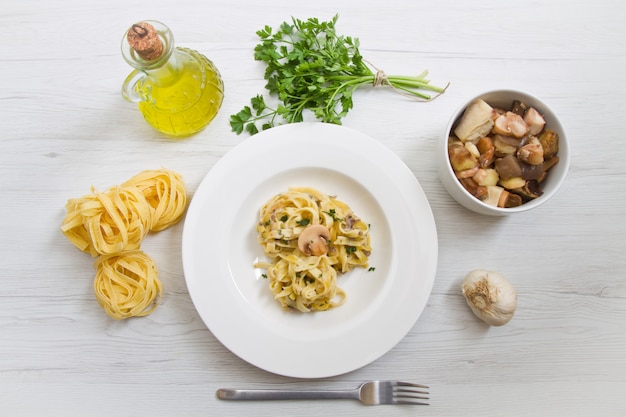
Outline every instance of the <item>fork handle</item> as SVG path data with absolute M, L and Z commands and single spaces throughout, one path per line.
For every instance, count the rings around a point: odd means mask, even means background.
M 251 401 L 264 400 L 304 400 L 327 399 L 359 399 L 358 392 L 353 390 L 325 390 L 315 391 L 293 390 L 268 390 L 246 389 L 226 389 L 222 388 L 217 390 L 216 394 L 219 399 L 226 400 L 247 400 Z

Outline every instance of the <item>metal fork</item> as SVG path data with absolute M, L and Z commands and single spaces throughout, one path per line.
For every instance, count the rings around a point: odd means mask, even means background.
M 361 401 L 364 405 L 398 404 L 429 405 L 422 400 L 428 400 L 428 386 L 398 381 L 371 381 L 361 384 L 357 389 L 345 390 L 280 390 L 258 389 L 218 389 L 216 393 L 217 397 L 222 400 L 306 400 L 329 399 L 353 399 Z

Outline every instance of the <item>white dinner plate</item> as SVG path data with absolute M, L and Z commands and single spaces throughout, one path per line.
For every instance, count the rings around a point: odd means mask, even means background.
M 427 198 L 412 172 L 393 152 L 367 135 L 336 125 L 313 122 L 283 125 L 261 132 L 245 140 L 221 158 L 201 182 L 190 203 L 183 230 L 182 257 L 185 277 L 190 296 L 201 318 L 216 338 L 232 352 L 247 362 L 272 373 L 299 378 L 321 378 L 347 373 L 370 363 L 389 351 L 410 331 L 426 305 L 435 277 L 438 252 L 436 227 Z M 343 305 L 329 311 L 308 313 L 284 311 L 272 295 L 262 271 L 253 267 L 254 261 L 265 257 L 257 239 L 255 228 L 260 207 L 274 195 L 287 190 L 291 186 L 314 187 L 347 203 L 359 217 L 371 225 L 371 269 L 357 268 L 338 278 L 338 285 L 346 291 L 347 299 Z

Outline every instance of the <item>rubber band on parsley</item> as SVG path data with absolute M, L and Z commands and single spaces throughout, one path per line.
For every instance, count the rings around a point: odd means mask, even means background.
M 402 76 L 386 75 L 383 71 L 369 67 L 359 51 L 359 40 L 355 38 L 338 35 L 334 29 L 339 15 L 335 15 L 330 22 L 321 22 L 314 17 L 304 21 L 292 18 L 292 23 L 284 22 L 276 32 L 268 26 L 256 32 L 262 42 L 255 47 L 254 58 L 267 64 L 264 77 L 267 81 L 266 88 L 271 96 L 277 96 L 279 103 L 275 109 L 267 105 L 263 95 L 257 95 L 251 99 L 250 105 L 230 117 L 230 124 L 233 131 L 239 134 L 245 131 L 252 135 L 280 124 L 303 121 L 303 112 L 309 109 L 317 119 L 327 123 L 341 124 L 341 120 L 353 106 L 352 95 L 356 88 L 365 85 L 379 86 L 388 85 L 396 92 L 421 101 L 429 101 L 444 92 L 447 86 L 443 88 L 431 85 L 426 78 L 428 71 L 416 76 Z M 436 93 L 433 97 L 430 92 Z

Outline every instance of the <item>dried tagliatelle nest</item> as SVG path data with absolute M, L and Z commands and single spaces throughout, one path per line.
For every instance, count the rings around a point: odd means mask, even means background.
M 114 254 L 122 251 L 138 249 L 143 239 L 149 231 L 152 220 L 152 211 L 141 191 L 133 187 L 123 187 L 115 186 L 104 192 L 99 192 L 92 189 L 92 193 L 79 198 L 71 199 L 66 203 L 67 214 L 62 225 L 62 230 L 65 235 L 77 248 L 94 256 L 106 254 Z
M 110 255 L 103 255 L 98 257 L 95 263 L 96 275 L 94 282 L 94 291 L 98 302 L 108 315 L 117 319 L 123 319 L 135 316 L 146 316 L 157 308 L 162 289 L 162 285 L 158 277 L 158 270 L 153 260 L 141 250 L 136 250 Z
M 149 232 L 161 231 L 177 223 L 182 217 L 187 205 L 186 187 L 180 174 L 166 169 L 143 171 L 119 186 L 114 186 L 103 192 L 99 192 L 92 188 L 92 192 L 84 197 L 69 199 L 66 205 L 67 212 L 61 227 L 62 232 L 75 247 L 98 258 L 95 263 L 96 273 L 94 289 L 98 302 L 111 317 L 119 319 L 150 314 L 156 307 L 161 294 L 161 284 L 156 266 L 152 260 L 140 250 L 142 241 Z
M 180 175 L 172 171 L 166 170 L 148 170 L 140 173 L 133 177 L 121 186 L 125 188 L 134 187 L 142 193 L 151 209 L 152 213 L 152 221 L 149 230 L 154 232 L 163 230 L 177 223 L 180 219 L 187 205 L 187 197 L 185 185 Z
M 178 222 L 181 218 L 187 205 L 186 187 L 179 173 L 162 169 L 143 171 L 119 186 L 114 186 L 103 192 L 99 192 L 92 188 L 91 194 L 68 200 L 66 207 L 67 212 L 61 228 L 66 237 L 80 250 L 89 253 L 93 256 L 118 253 L 122 251 L 138 249 L 144 237 L 151 231 L 160 231 Z

